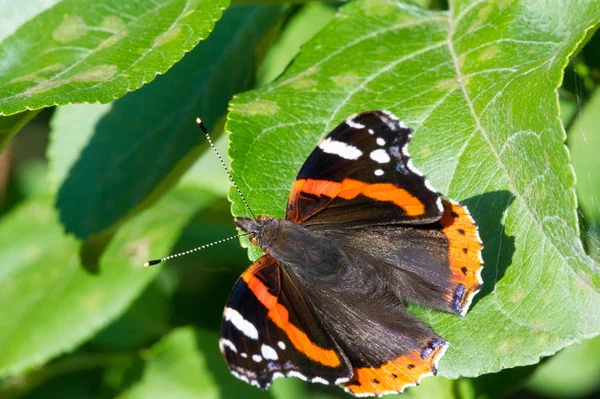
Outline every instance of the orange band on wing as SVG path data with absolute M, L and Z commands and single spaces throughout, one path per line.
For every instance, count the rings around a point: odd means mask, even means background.
M 280 328 L 285 332 L 295 348 L 312 360 L 329 367 L 338 367 L 341 363 L 340 359 L 334 350 L 322 348 L 311 341 L 308 336 L 289 321 L 289 314 L 287 309 L 279 303 L 276 296 L 272 295 L 262 281 L 254 275 L 255 269 L 249 269 L 241 275 L 251 291 L 255 294 L 257 298 L 268 310 L 268 317 Z
M 421 378 L 430 375 L 434 375 L 436 371 L 436 363 L 446 350 L 447 344 L 436 347 L 427 358 L 423 359 L 419 350 L 412 350 L 405 354 L 376 368 L 354 368 L 354 378 L 347 383 L 343 384 L 346 390 L 355 395 L 379 395 L 402 392 L 407 387 L 418 384 Z
M 346 178 L 341 183 L 324 180 L 302 179 L 297 180 L 294 184 L 290 198 L 297 198 L 299 194 L 304 193 L 319 196 L 326 196 L 330 198 L 334 198 L 339 197 L 345 199 L 353 199 L 360 195 L 380 201 L 391 202 L 403 209 L 408 216 L 419 216 L 425 214 L 425 205 L 416 197 L 411 194 L 406 190 L 389 183 L 379 183 L 369 184 L 356 180 Z
M 465 311 L 464 307 L 469 305 L 472 298 L 480 289 L 482 284 L 481 276 L 480 276 L 483 265 L 480 254 L 483 246 L 480 240 L 477 227 L 467 210 L 465 206 L 443 199 L 444 213 L 440 221 L 443 228 L 443 232 L 449 240 L 449 257 L 450 269 L 452 273 L 452 280 L 457 284 L 464 284 L 464 293 L 460 301 L 460 307 Z

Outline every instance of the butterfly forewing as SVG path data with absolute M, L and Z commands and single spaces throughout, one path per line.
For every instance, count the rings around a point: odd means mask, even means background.
M 267 388 L 275 378 L 285 376 L 294 376 L 313 382 L 336 384 L 349 380 L 352 374 L 349 362 L 331 336 L 325 333 L 302 297 L 288 276 L 275 259 L 268 255 L 264 255 L 251 266 L 236 283 L 225 309 L 220 343 L 221 349 L 233 374 L 239 378 L 263 389 Z
M 434 222 L 440 218 L 443 210 L 440 196 L 413 165 L 407 151 L 407 146 L 413 131 L 392 114 L 385 111 L 369 111 L 349 117 L 328 135 L 312 152 L 301 169 L 292 188 L 288 203 L 286 217 L 294 222 L 307 226 L 318 226 L 322 228 L 337 228 L 348 226 L 383 223 L 405 223 L 418 224 Z

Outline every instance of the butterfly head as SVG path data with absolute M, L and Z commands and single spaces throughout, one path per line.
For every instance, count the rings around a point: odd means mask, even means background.
M 260 215 L 255 219 L 244 217 L 236 217 L 234 220 L 234 224 L 239 228 L 248 234 L 250 242 L 255 245 L 261 247 L 264 251 L 269 245 L 274 237 L 279 223 L 276 219 L 266 215 Z

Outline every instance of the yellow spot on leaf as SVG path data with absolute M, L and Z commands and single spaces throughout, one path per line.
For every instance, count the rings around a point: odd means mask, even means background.
M 111 36 L 100 44 L 97 49 L 101 49 L 109 47 L 113 45 L 128 35 L 128 33 L 126 30 L 122 30 L 117 33 Z
M 91 313 L 97 311 L 102 304 L 105 294 L 104 292 L 96 289 L 96 290 L 90 292 L 82 299 L 81 306 L 84 310 Z
M 415 18 L 413 15 L 405 13 L 397 13 L 396 18 L 396 24 L 405 24 L 415 20 Z
M 118 31 L 122 30 L 126 28 L 126 25 L 122 19 L 116 16 L 108 16 L 103 19 L 100 25 L 104 28 L 116 31 Z
M 317 85 L 317 81 L 316 81 L 312 79 L 298 79 L 300 80 L 295 80 L 291 82 L 288 86 L 294 89 L 307 89 L 313 87 Z
M 453 90 L 459 88 L 458 80 L 454 79 L 445 79 L 447 80 L 442 80 L 437 83 L 436 86 L 438 88 L 445 91 L 448 90 Z
M 24 249 L 25 257 L 26 258 L 28 262 L 32 262 L 36 260 L 40 257 L 41 253 L 41 250 L 39 246 L 35 244 L 30 244 Z
M 425 145 L 421 147 L 419 151 L 419 156 L 424 158 L 429 157 L 432 153 L 431 147 L 429 145 Z
M 532 330 L 536 331 L 537 332 L 543 331 L 548 329 L 548 319 L 544 317 L 545 318 L 536 318 L 532 320 L 532 324 L 531 326 Z
M 125 255 L 133 265 L 141 265 L 149 259 L 149 250 L 150 246 L 149 239 L 144 238 L 128 243 L 124 248 L 124 253 Z
M 381 17 L 389 15 L 398 10 L 392 3 L 388 2 L 384 2 L 380 0 L 369 0 L 362 3 L 362 8 L 366 15 L 370 17 Z
M 470 31 L 474 31 L 475 30 L 485 23 L 486 23 L 489 17 L 494 11 L 494 3 L 492 2 L 488 2 L 485 6 L 480 9 L 474 21 L 471 25 L 469 29 Z
M 170 30 L 157 38 L 155 41 L 154 46 L 160 46 L 174 39 L 181 34 L 181 28 L 179 27 L 175 27 L 175 28 Z
M 501 355 L 503 356 L 513 352 L 515 350 L 520 347 L 520 346 L 524 339 L 519 337 L 512 337 L 514 338 L 510 338 L 506 339 L 498 344 L 496 350 L 497 354 Z
M 513 0 L 497 0 L 496 3 L 500 10 L 504 10 L 505 9 L 514 3 L 516 2 Z
M 84 36 L 87 32 L 87 26 L 84 21 L 82 17 L 76 16 L 66 15 L 63 20 L 62 24 L 51 34 L 54 40 L 60 43 L 66 43 L 74 41 L 79 39 Z
M 66 67 L 62 64 L 57 63 L 43 68 L 36 72 L 27 74 L 16 78 L 8 82 L 8 84 L 12 84 L 22 82 L 30 82 L 41 83 L 47 80 L 47 77 L 43 77 L 39 75 L 55 72 L 57 72 L 62 70 Z
M 513 290 L 512 294 L 509 299 L 509 301 L 514 303 L 518 303 L 523 300 L 524 296 L 525 296 L 524 292 L 521 288 L 517 288 Z
M 352 87 L 357 85 L 360 81 L 359 77 L 353 74 L 348 74 L 344 75 L 334 76 L 330 78 L 337 86 L 344 87 Z
M 495 45 L 493 45 L 488 47 L 483 50 L 478 58 L 479 61 L 484 61 L 492 59 L 496 57 L 500 50 L 499 46 Z
M 273 115 L 279 111 L 280 107 L 274 102 L 266 100 L 258 100 L 254 102 L 247 104 L 236 104 L 234 107 L 235 110 L 241 113 L 252 116 L 259 115 Z
M 80 82 L 101 81 L 110 79 L 111 77 L 115 75 L 117 71 L 117 67 L 114 65 L 103 64 L 91 68 L 85 71 L 79 73 L 67 80 L 71 81 Z
M 105 64 L 93 67 L 87 70 L 83 71 L 68 78 L 56 80 L 45 80 L 37 85 L 30 88 L 24 92 L 18 95 L 22 97 L 42 93 L 72 82 L 95 82 L 107 80 L 116 74 L 118 68 L 114 65 L 109 65 Z

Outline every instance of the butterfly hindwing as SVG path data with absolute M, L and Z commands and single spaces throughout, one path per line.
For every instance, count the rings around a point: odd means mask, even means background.
M 399 392 L 419 382 L 422 377 L 435 374 L 437 364 L 448 344 L 427 326 L 409 313 L 402 298 L 395 294 L 394 288 L 399 279 L 388 264 L 377 263 L 378 259 L 342 243 L 328 233 L 324 240 L 341 249 L 339 261 L 339 273 L 323 277 L 300 269 L 301 265 L 290 263 L 290 267 L 299 273 L 302 292 L 314 309 L 326 332 L 337 342 L 352 364 L 353 379 L 341 385 L 348 391 L 359 396 L 379 395 Z M 319 262 L 311 265 L 306 265 L 307 269 L 319 267 Z M 348 229 L 355 232 L 361 229 Z
M 443 200 L 444 212 L 443 217 L 437 222 L 427 225 L 407 226 L 398 224 L 369 226 L 364 228 L 358 228 L 322 231 L 340 246 L 351 248 L 366 248 L 373 262 L 386 266 L 387 278 L 393 281 L 392 288 L 396 295 L 407 302 L 460 315 L 464 315 L 468 309 L 473 296 L 480 290 L 482 284 L 481 273 L 483 266 L 481 255 L 482 246 L 475 223 L 464 206 L 448 200 Z
M 440 218 L 443 210 L 440 196 L 413 165 L 407 151 L 407 146 L 413 131 L 392 114 L 385 111 L 369 111 L 349 117 L 331 132 L 312 152 L 301 169 L 292 188 L 288 203 L 286 218 L 302 225 L 328 227 L 333 225 L 337 228 L 350 225 L 386 223 L 406 223 L 417 224 L 434 222 Z
M 294 376 L 313 382 L 336 384 L 349 380 L 352 374 L 348 360 L 330 336 L 323 332 L 312 312 L 276 260 L 268 255 L 264 255 L 251 266 L 236 283 L 224 312 L 220 346 L 232 373 L 237 377 L 262 389 L 266 389 L 276 377 Z

